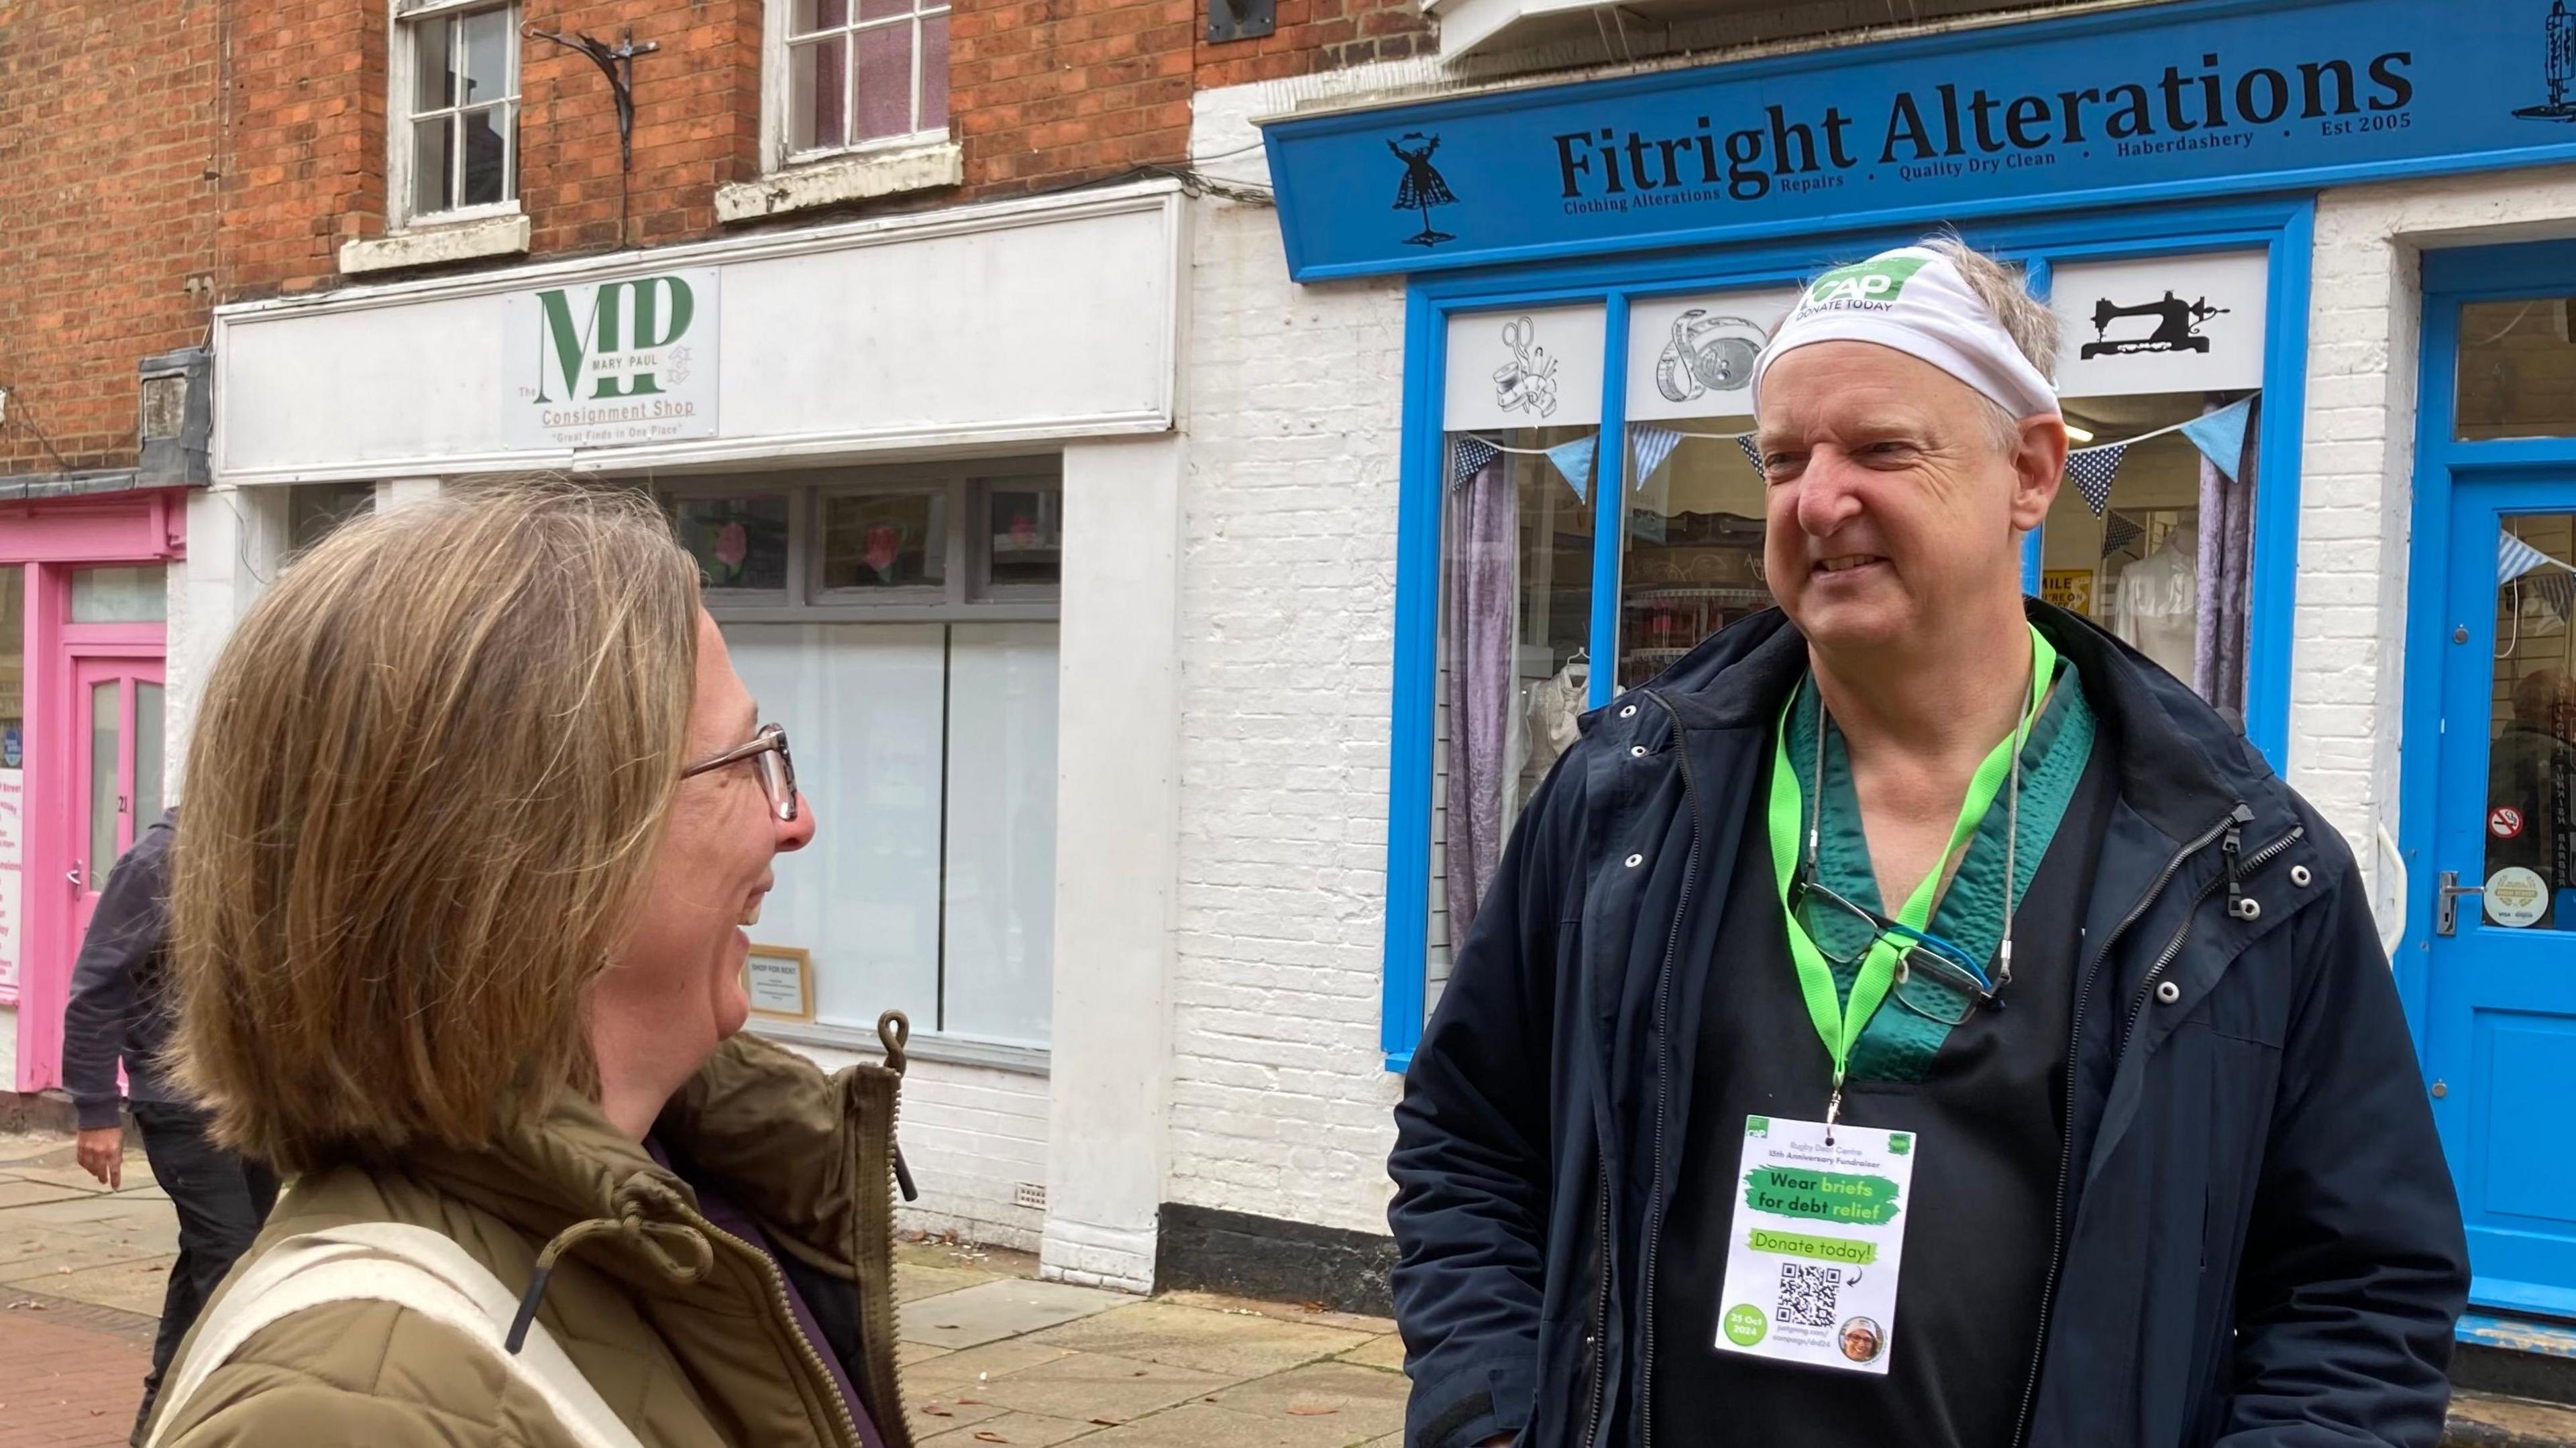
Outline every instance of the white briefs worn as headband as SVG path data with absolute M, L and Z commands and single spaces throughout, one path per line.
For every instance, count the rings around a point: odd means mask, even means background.
M 1760 354 L 1750 383 L 1756 409 L 1766 370 L 1785 353 L 1812 343 L 1840 340 L 1870 342 L 1907 354 L 1950 374 L 2002 406 L 2014 418 L 2061 414 L 2055 387 L 2022 353 L 1989 307 L 1972 291 L 1952 261 L 1925 247 L 1905 247 L 1825 273 L 1810 286 Z

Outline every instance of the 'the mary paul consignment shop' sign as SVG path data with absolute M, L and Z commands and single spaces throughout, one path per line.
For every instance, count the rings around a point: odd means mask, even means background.
M 718 271 L 706 268 L 532 290 L 507 296 L 506 334 L 510 446 L 516 448 L 581 448 L 675 441 L 717 435 Z
M 2198 0 L 1759 61 L 1273 122 L 1265 128 L 1292 269 L 1300 280 L 1804 230 L 1965 216 L 2045 196 L 2051 206 L 2201 196 L 2576 156 L 2576 16 L 2557 0 Z

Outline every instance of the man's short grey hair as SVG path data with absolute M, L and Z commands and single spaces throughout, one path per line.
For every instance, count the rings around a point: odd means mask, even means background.
M 2053 381 L 2060 343 L 2058 318 L 2051 308 L 2028 291 L 2020 272 L 1973 248 L 1955 234 L 1928 238 L 1921 244 L 1951 262 L 1972 292 L 1994 313 L 2006 334 L 2041 376 Z M 2019 422 L 2001 404 L 1979 394 L 1999 449 L 2010 451 L 2020 437 Z

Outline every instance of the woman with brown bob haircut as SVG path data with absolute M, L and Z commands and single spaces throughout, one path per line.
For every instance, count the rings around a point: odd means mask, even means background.
M 761 723 L 700 600 L 695 570 L 647 499 L 622 491 L 532 482 L 476 489 L 350 523 L 289 568 L 241 622 L 208 680 L 196 722 L 171 888 L 181 1077 L 211 1108 L 218 1137 L 293 1178 L 272 1219 L 181 1349 L 150 1429 L 158 1444 L 215 1445 L 840 1445 L 909 1448 L 895 1374 L 890 1265 L 895 1089 L 902 1064 L 900 1017 L 882 1022 L 889 1062 L 826 1077 L 801 1058 L 745 1037 L 744 958 L 776 856 L 812 838 L 782 732 Z M 376 1243 L 400 1240 L 465 1287 L 443 1297 Z

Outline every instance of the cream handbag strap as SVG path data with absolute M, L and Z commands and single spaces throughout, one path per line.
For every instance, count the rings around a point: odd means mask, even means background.
M 257 1259 L 200 1325 L 189 1351 L 161 1395 L 149 1448 L 161 1448 L 168 1426 L 209 1375 L 260 1330 L 291 1315 L 330 1303 L 363 1300 L 390 1302 L 461 1332 L 497 1359 L 512 1377 L 540 1395 L 581 1448 L 642 1448 L 640 1441 L 611 1410 L 541 1323 L 533 1324 L 519 1354 L 506 1352 L 503 1339 L 519 1304 L 491 1272 L 442 1234 L 422 1227 L 388 1222 L 346 1226 L 288 1237 Z

